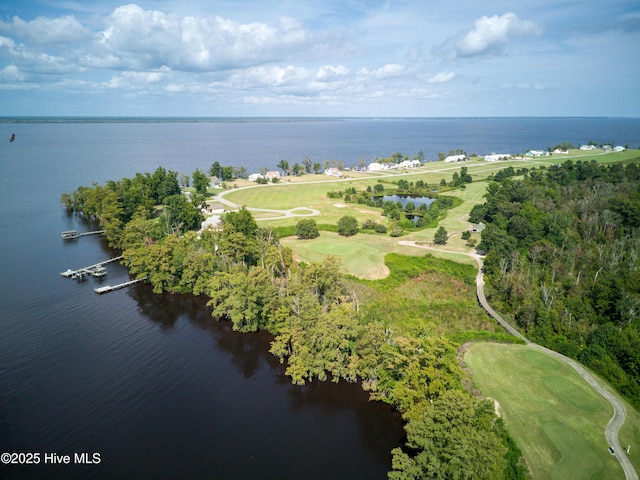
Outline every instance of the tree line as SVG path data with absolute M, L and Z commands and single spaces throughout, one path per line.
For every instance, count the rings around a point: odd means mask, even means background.
M 191 209 L 198 209 L 180 193 L 176 173 L 159 169 L 152 174 L 139 174 L 132 178 L 78 189 L 62 196 L 62 203 L 68 210 L 97 220 L 105 228 L 110 245 L 121 250 L 124 263 L 135 277 L 146 277 L 155 292 L 188 293 L 207 296 L 213 318 L 230 321 L 234 329 L 241 332 L 267 330 L 274 335 L 270 350 L 286 367 L 286 373 L 295 385 L 320 380 L 359 382 L 372 398 L 394 405 L 406 420 L 407 446 L 393 450 L 391 478 L 510 478 L 509 469 L 517 469 L 519 455 L 489 401 L 478 400 L 462 388 L 463 372 L 457 361 L 457 343 L 446 335 L 422 332 L 396 332 L 382 319 L 362 314 L 366 299 L 360 296 L 357 281 L 341 273 L 339 260 L 329 256 L 319 263 L 301 264 L 294 262 L 292 250 L 280 244 L 272 228 L 259 228 L 250 212 L 245 209 L 223 215 L 221 228 L 198 233 L 189 229 L 186 220 L 174 218 L 179 202 L 174 197 L 182 198 Z M 421 269 L 416 267 L 411 275 L 420 275 Z M 345 220 L 344 228 L 353 227 Z
M 594 161 L 569 161 L 563 164 L 524 172 L 515 179 L 511 171 L 496 175 L 487 188 L 486 202 L 473 208 L 470 221 L 486 223 L 478 248 L 487 253 L 485 264 L 491 301 L 504 312 L 511 315 L 520 329 L 532 340 L 580 361 L 604 377 L 634 405 L 640 407 L 640 167 L 637 161 L 626 164 L 601 165 Z

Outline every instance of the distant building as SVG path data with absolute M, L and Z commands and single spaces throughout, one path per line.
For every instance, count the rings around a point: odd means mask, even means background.
M 277 171 L 268 171 L 265 176 L 265 177 L 267 180 L 271 180 L 275 178 L 278 179 L 280 178 L 280 173 Z
M 330 176 L 338 177 L 342 177 L 343 176 L 341 172 L 338 168 L 334 167 L 329 168 L 325 169 L 324 174 Z
M 596 146 L 594 145 L 582 145 L 578 148 L 581 150 L 587 151 L 596 150 Z
M 224 212 L 224 205 L 221 203 L 214 202 L 216 203 L 207 203 L 205 209 L 202 211 L 206 214 L 223 214 Z
M 484 161 L 491 162 L 508 159 L 511 158 L 511 154 L 498 154 L 492 153 L 492 154 L 484 156 Z
M 413 168 L 413 165 L 411 161 L 409 160 L 404 160 L 398 164 L 398 168 Z
M 530 157 L 537 157 L 549 155 L 549 153 L 545 151 L 541 150 L 531 150 L 527 152 L 526 155 Z
M 384 170 L 384 169 L 383 165 L 377 162 L 371 162 L 368 167 L 368 171 L 370 171 L 371 172 Z
M 221 181 L 220 180 L 217 176 L 214 176 L 210 177 L 210 186 L 213 188 L 220 186 Z
M 449 163 L 462 162 L 469 160 L 467 156 L 463 154 L 458 154 L 460 155 L 451 155 L 447 156 L 444 160 L 445 163 Z
M 473 233 L 477 233 L 482 232 L 485 228 L 486 227 L 484 223 L 481 222 L 476 225 L 472 225 L 471 230 Z
M 259 173 L 253 173 L 255 174 L 251 174 L 248 176 L 248 180 L 251 181 L 255 182 L 259 180 L 259 179 L 263 179 L 265 178 L 264 175 L 263 175 Z
M 625 147 L 621 146 L 615 146 L 613 150 L 615 152 L 621 152 L 626 150 Z

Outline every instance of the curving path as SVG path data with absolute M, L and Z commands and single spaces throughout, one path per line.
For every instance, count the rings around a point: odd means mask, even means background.
M 504 319 L 488 304 L 484 292 L 484 278 L 482 257 L 474 253 L 458 252 L 445 250 L 426 245 L 419 245 L 414 241 L 400 241 L 399 245 L 410 246 L 448 253 L 472 256 L 478 265 L 478 273 L 476 277 L 477 296 L 480 303 L 487 313 L 508 331 L 515 336 L 522 339 L 529 347 L 539 350 L 553 356 L 569 365 L 590 385 L 612 405 L 614 413 L 605 430 L 605 437 L 609 445 L 615 450 L 615 455 L 623 469 L 626 480 L 638 480 L 638 475 L 633 466 L 619 442 L 618 435 L 620 429 L 624 423 L 627 415 L 624 407 L 615 396 L 610 393 L 595 377 L 576 361 L 559 353 L 536 344 L 526 338 Z
M 247 210 L 254 212 L 262 212 L 273 213 L 278 216 L 255 219 L 256 221 L 273 220 L 295 217 L 307 217 L 320 215 L 321 211 L 307 207 L 298 207 L 286 210 L 267 209 L 247 207 Z M 232 208 L 240 209 L 240 205 L 239 205 L 224 198 L 224 194 L 233 191 L 237 191 L 242 189 L 255 188 L 257 186 L 248 186 L 219 193 L 212 199 L 218 202 L 222 203 Z M 306 213 L 295 213 L 302 211 L 303 209 Z

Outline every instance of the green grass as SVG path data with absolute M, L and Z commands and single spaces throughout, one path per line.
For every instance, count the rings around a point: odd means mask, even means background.
M 520 447 L 534 479 L 601 479 L 624 478 L 620 464 L 609 454 L 604 429 L 612 414 L 612 409 L 609 403 L 587 384 L 571 367 L 557 359 L 537 350 L 521 345 L 506 345 L 490 343 L 476 343 L 466 352 L 465 359 L 471 370 L 474 385 L 485 395 L 496 400 L 509 431 Z
M 384 263 L 384 256 L 390 250 L 394 250 L 389 237 L 381 235 L 365 234 L 359 234 L 349 237 L 344 237 L 332 232 L 321 231 L 318 238 L 311 240 L 300 240 L 295 237 L 288 237 L 280 239 L 281 244 L 292 248 L 297 259 L 308 263 L 313 262 L 319 262 L 328 255 L 336 256 L 341 260 L 343 271 L 362 278 L 382 278 L 388 274 L 388 270 Z
M 475 293 L 475 271 L 473 267 L 437 258 L 430 255 L 418 257 L 409 257 L 402 255 L 388 254 L 384 260 L 390 271 L 390 275 L 383 280 L 355 282 L 353 289 L 361 301 L 362 308 L 361 313 L 365 321 L 382 321 L 396 331 L 405 333 L 428 332 L 432 334 L 456 334 L 464 336 L 470 332 L 484 332 L 488 335 L 494 335 L 496 325 L 477 304 Z

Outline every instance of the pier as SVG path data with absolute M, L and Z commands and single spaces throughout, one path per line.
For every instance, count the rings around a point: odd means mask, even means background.
M 147 277 L 137 279 L 133 280 L 116 285 L 112 286 L 107 285 L 100 287 L 94 288 L 94 291 L 98 294 L 104 294 L 127 287 L 146 280 Z
M 68 269 L 68 270 L 64 272 L 60 272 L 61 276 L 78 280 L 84 280 L 90 275 L 99 278 L 105 277 L 107 274 L 107 270 L 103 266 L 106 264 L 119 260 L 123 258 L 122 256 L 118 256 L 96 264 L 85 267 L 75 270 Z
M 75 230 L 67 230 L 69 231 L 65 231 L 61 232 L 61 238 L 64 240 L 71 240 L 76 239 L 83 236 L 91 235 L 100 234 L 104 233 L 104 230 L 88 232 L 78 232 Z

